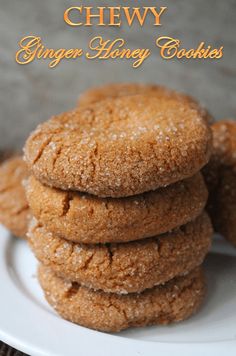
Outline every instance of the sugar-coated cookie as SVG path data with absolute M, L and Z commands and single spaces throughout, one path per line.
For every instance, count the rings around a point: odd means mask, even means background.
M 64 280 L 58 277 L 47 267 L 40 266 L 38 276 L 46 298 L 49 303 L 63 318 L 86 327 L 102 331 L 115 332 L 131 327 L 140 327 L 149 325 L 164 324 L 181 321 L 189 317 L 197 311 L 203 300 L 205 295 L 205 279 L 202 271 L 199 267 L 186 275 L 172 280 L 163 285 L 155 287 L 138 294 L 121 295 L 92 290 L 75 283 Z
M 208 208 L 215 230 L 220 233 L 236 247 L 236 122 L 232 120 L 223 120 L 216 123 L 212 126 L 213 134 L 213 154 L 209 164 L 205 168 L 203 172 L 209 189 L 210 195 L 209 197 Z
M 25 194 L 25 191 L 21 182 L 28 177 L 28 172 L 27 167 L 25 163 L 21 157 L 13 157 L 3 162 L 0 166 L 0 222 L 8 228 L 15 236 L 25 238 L 27 231 L 27 227 L 29 219 L 29 209 Z
M 117 97 L 124 96 L 141 94 L 150 95 L 155 95 L 159 97 L 165 97 L 175 97 L 183 101 L 187 102 L 195 108 L 202 111 L 201 112 L 208 122 L 213 121 L 211 116 L 204 107 L 200 107 L 198 102 L 192 97 L 183 93 L 178 92 L 167 88 L 163 86 L 154 84 L 128 83 L 109 83 L 102 86 L 94 87 L 90 88 L 80 95 L 78 105 L 86 105 L 100 101 L 109 97 Z
M 161 234 L 180 226 L 196 218 L 204 208 L 207 200 L 208 194 L 204 181 L 201 174 L 197 173 L 195 176 L 173 184 L 165 188 L 160 188 L 157 190 L 126 198 L 101 198 L 77 192 L 63 191 L 55 188 L 51 188 L 44 185 L 31 176 L 25 186 L 28 200 L 32 213 L 41 224 L 49 231 L 58 236 L 75 242 L 86 243 L 127 242 Z
M 201 112 L 185 101 L 180 100 L 175 96 L 161 97 L 142 95 L 134 95 L 107 99 L 54 117 L 39 126 L 29 137 L 25 146 L 25 156 L 29 169 L 42 183 L 66 190 L 77 190 L 103 197 L 123 197 L 138 194 L 165 186 L 192 176 L 202 168 L 209 160 L 212 142 L 211 131 Z
M 32 224 L 28 236 L 29 243 L 38 260 L 50 268 L 60 276 L 66 279 L 77 282 L 90 288 L 103 290 L 107 292 L 120 293 L 140 292 L 147 288 L 151 288 L 155 285 L 161 284 L 179 275 L 185 274 L 201 264 L 211 245 L 212 229 L 210 221 L 205 212 L 194 221 L 170 233 L 164 234 L 158 237 L 127 243 L 99 245 L 91 245 L 75 244 L 54 236 L 36 223 Z

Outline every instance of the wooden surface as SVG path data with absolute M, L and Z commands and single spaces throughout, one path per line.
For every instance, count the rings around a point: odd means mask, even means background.
M 18 351 L 11 347 L 7 345 L 0 341 L 0 356 L 27 356 L 27 355 L 19 351 Z

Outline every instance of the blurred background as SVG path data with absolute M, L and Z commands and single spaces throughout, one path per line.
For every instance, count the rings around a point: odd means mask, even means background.
M 186 0 L 168 1 L 164 0 L 156 1 L 95 1 L 31 0 L 0 0 L 0 149 L 11 148 L 20 149 L 29 133 L 38 123 L 47 119 L 52 115 L 68 110 L 74 106 L 80 93 L 87 88 L 91 86 L 101 85 L 107 82 L 120 82 L 124 81 L 141 82 L 152 82 L 165 85 L 193 95 L 209 109 L 216 119 L 231 117 L 236 118 L 236 21 L 236 0 Z M 18 49 L 18 43 L 21 38 L 29 34 L 41 36 L 45 45 L 54 48 L 70 48 L 81 47 L 87 50 L 88 40 L 97 35 L 101 35 L 107 38 L 123 37 L 131 48 L 148 48 L 152 49 L 152 54 L 139 69 L 132 69 L 132 63 L 126 60 L 90 61 L 83 59 L 63 61 L 55 69 L 49 69 L 47 61 L 36 61 L 27 65 L 20 65 L 15 62 L 15 54 Z M 130 28 L 124 25 L 120 28 L 82 27 L 70 27 L 62 20 L 65 9 L 73 5 L 81 5 L 90 6 L 167 6 L 168 10 L 162 15 L 162 27 L 156 27 L 148 21 L 142 29 L 136 24 Z M 165 35 L 180 39 L 184 48 L 194 48 L 202 41 L 214 47 L 224 46 L 224 57 L 219 60 L 163 60 L 159 53 L 159 49 L 155 47 L 155 39 L 161 35 Z

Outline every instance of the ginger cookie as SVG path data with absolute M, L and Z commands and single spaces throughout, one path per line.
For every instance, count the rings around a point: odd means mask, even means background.
M 128 97 L 110 98 L 54 117 L 39 126 L 29 137 L 25 146 L 25 157 L 31 172 L 44 184 L 66 190 L 76 190 L 96 195 L 102 197 L 123 197 L 138 194 L 171 184 L 192 176 L 197 172 L 207 163 L 211 153 L 211 131 L 200 112 L 187 103 L 179 100 L 175 97 L 159 98 L 152 96 L 134 95 Z
M 101 289 L 106 292 L 123 293 L 139 292 L 165 282 L 179 275 L 185 274 L 201 264 L 211 245 L 212 229 L 210 221 L 206 213 L 204 213 L 194 221 L 187 224 L 171 232 L 156 237 L 133 242 L 122 243 L 118 244 L 92 245 L 76 244 L 54 236 L 53 234 L 48 232 L 36 222 L 32 224 L 28 236 L 29 244 L 37 259 L 45 265 L 49 267 L 59 276 L 97 290 Z
M 144 238 L 161 234 L 180 226 L 194 219 L 201 213 L 205 206 L 207 200 L 208 194 L 202 175 L 198 172 L 195 176 L 173 184 L 165 188 L 161 188 L 157 190 L 126 198 L 101 198 L 77 192 L 70 192 L 48 187 L 42 184 L 31 176 L 25 186 L 27 197 L 32 213 L 41 224 L 49 231 L 58 236 L 75 242 L 92 244 L 96 243 L 119 242 L 125 242 Z
M 197 101 L 192 97 L 183 93 L 178 92 L 167 88 L 163 86 L 154 84 L 128 83 L 110 83 L 102 86 L 94 87 L 90 88 L 80 95 L 78 105 L 86 105 L 94 103 L 110 97 L 117 97 L 133 95 L 141 94 L 150 95 L 155 95 L 162 98 L 169 97 L 171 98 L 176 97 L 179 101 L 184 101 L 191 105 L 198 110 L 201 110 L 202 114 L 208 122 L 212 122 L 212 117 L 205 108 L 201 107 Z
M 205 279 L 201 268 L 197 268 L 185 276 L 179 277 L 172 280 L 163 285 L 152 288 L 141 293 L 122 295 L 93 290 L 57 277 L 49 268 L 40 265 L 38 277 L 46 298 L 49 303 L 63 318 L 86 327 L 101 331 L 112 332 L 117 332 L 130 327 L 140 327 L 149 325 L 166 324 L 182 321 L 195 313 L 202 303 L 205 295 L 206 290 Z
M 25 238 L 27 231 L 27 227 L 29 219 L 29 209 L 25 194 L 25 191 L 21 182 L 28 177 L 28 172 L 27 167 L 25 163 L 21 157 L 13 157 L 3 162 L 0 166 L 0 222 L 8 228 L 15 236 Z
M 216 232 L 220 233 L 230 242 L 236 247 L 236 121 L 223 120 L 216 123 L 212 126 L 213 134 L 213 154 L 209 163 L 203 171 L 210 193 L 208 205 L 208 210 L 210 215 Z

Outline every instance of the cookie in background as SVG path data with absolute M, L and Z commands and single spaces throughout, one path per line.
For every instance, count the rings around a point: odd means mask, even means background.
M 21 156 L 15 156 L 3 161 L 0 166 L 0 221 L 4 226 L 10 230 L 12 234 L 18 237 L 26 238 L 27 228 L 28 230 L 28 224 L 30 217 L 30 213 L 28 203 L 26 199 L 25 190 L 22 184 L 24 180 L 28 178 L 28 171 L 26 165 Z
M 204 175 L 209 191 L 209 199 L 207 208 L 213 223 L 215 231 L 221 234 L 231 243 L 236 247 L 236 122 L 232 120 L 222 120 L 212 124 L 213 138 L 213 153 L 210 161 L 203 171 Z

